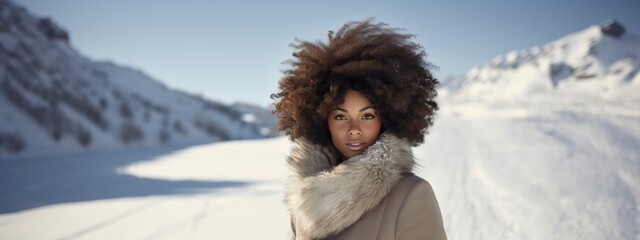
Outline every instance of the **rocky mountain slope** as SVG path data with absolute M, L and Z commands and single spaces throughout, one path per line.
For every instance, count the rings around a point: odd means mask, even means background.
M 476 99 L 505 101 L 516 100 L 547 100 L 554 98 L 577 100 L 587 100 L 596 99 L 600 100 L 637 98 L 637 93 L 640 89 L 640 38 L 626 31 L 621 23 L 611 20 L 599 25 L 595 25 L 578 32 L 566 36 L 550 43 L 518 51 L 512 51 L 504 55 L 496 57 L 488 63 L 474 67 L 463 77 L 451 77 L 444 83 L 443 94 L 458 100 L 472 100 Z
M 69 33 L 51 19 L 35 17 L 25 9 L 8 1 L 0 0 L 0 122 L 0 156 L 20 154 L 44 154 L 92 149 L 117 149 L 141 146 L 157 146 L 167 144 L 191 144 L 236 139 L 261 138 L 270 135 L 274 122 L 264 109 L 226 105 L 187 93 L 171 89 L 138 70 L 109 62 L 97 62 L 85 57 L 72 46 Z

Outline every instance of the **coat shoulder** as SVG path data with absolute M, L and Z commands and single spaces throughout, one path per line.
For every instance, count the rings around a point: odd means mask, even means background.
M 400 206 L 403 206 L 407 200 L 413 201 L 416 197 L 420 198 L 429 196 L 431 193 L 435 199 L 435 194 L 433 193 L 433 189 L 430 183 L 424 179 L 411 173 L 403 177 L 394 188 L 390 194 L 389 198 L 395 198 L 399 200 Z
M 396 239 L 446 239 L 440 208 L 431 184 L 427 181 L 417 176 L 411 174 L 402 179 L 397 186 L 397 189 L 403 199 L 400 204 L 397 218 L 395 231 L 396 235 Z

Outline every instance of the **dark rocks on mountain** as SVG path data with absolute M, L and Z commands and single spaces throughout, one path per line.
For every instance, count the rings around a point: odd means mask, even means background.
M 126 121 L 121 124 L 119 130 L 118 135 L 121 141 L 126 144 L 131 144 L 133 143 L 142 141 L 144 138 L 144 134 L 142 129 L 134 123 L 130 121 Z
M 610 20 L 601 24 L 600 27 L 602 33 L 616 38 L 622 36 L 625 32 L 625 28 L 618 22 L 614 20 Z
M 43 18 L 38 21 L 38 25 L 39 29 L 43 32 L 48 39 L 53 40 L 61 40 L 66 43 L 69 43 L 69 34 L 64 30 L 55 24 L 51 19 L 47 18 Z
M 8 152 L 13 153 L 17 153 L 22 151 L 26 145 L 24 141 L 20 135 L 16 133 L 4 133 L 0 132 L 0 149 L 3 149 Z
M 549 71 L 553 86 L 556 87 L 558 83 L 559 82 L 565 79 L 573 74 L 574 70 L 573 68 L 564 63 L 552 63 L 550 67 Z

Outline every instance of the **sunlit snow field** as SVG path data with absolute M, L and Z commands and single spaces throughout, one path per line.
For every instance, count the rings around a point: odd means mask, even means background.
M 440 203 L 447 233 L 450 239 L 640 239 L 640 102 L 634 101 L 592 103 L 536 103 L 503 105 L 486 103 L 442 103 L 438 118 L 424 144 L 413 150 L 421 166 L 415 172 L 432 183 Z M 287 210 L 282 200 L 288 170 L 284 160 L 290 146 L 286 137 L 271 139 L 227 142 L 196 146 L 183 149 L 143 150 L 122 153 L 67 157 L 58 159 L 30 159 L 0 161 L 0 239 L 285 239 L 290 236 Z

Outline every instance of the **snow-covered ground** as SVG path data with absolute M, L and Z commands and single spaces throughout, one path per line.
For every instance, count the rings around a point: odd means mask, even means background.
M 0 202 L 0 239 L 279 239 L 287 233 L 287 213 L 282 201 L 282 189 L 287 169 L 282 160 L 287 150 L 288 140 L 282 138 L 267 140 L 252 140 L 197 146 L 186 149 L 161 151 L 151 150 L 126 153 L 88 156 L 75 156 L 68 159 L 25 159 L 0 162 L 2 196 Z
M 442 110 L 425 143 L 413 150 L 421 165 L 417 173 L 432 183 L 441 206 L 449 239 L 640 239 L 640 101 L 579 103 L 573 102 L 503 104 L 487 103 L 441 103 Z M 284 185 L 288 170 L 284 160 L 290 145 L 286 138 L 217 143 L 176 150 L 154 151 L 150 150 L 115 154 L 76 156 L 64 159 L 27 159 L 0 162 L 0 239 L 288 239 L 289 225 L 287 211 L 282 201 Z
M 640 101 L 628 102 L 579 104 L 575 103 L 563 103 L 502 106 L 478 103 L 443 107 L 446 113 L 438 120 L 428 142 L 416 151 L 418 157 L 424 160 L 425 170 L 420 172 L 432 182 L 441 203 L 446 226 L 451 239 L 640 239 L 640 141 Z

